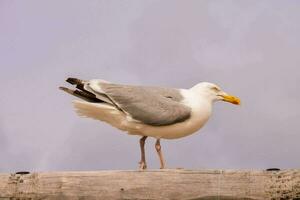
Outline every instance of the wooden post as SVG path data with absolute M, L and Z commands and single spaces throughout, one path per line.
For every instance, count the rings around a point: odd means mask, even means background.
M 231 199 L 300 199 L 300 170 L 265 171 L 225 170 L 192 170 L 169 169 L 165 170 L 133 171 L 103 171 L 81 172 L 57 172 L 41 173 L 19 174 L 0 174 L 0 200 L 29 200 L 46 199 L 44 200 L 69 199 L 103 199 L 107 200 L 124 199 L 189 199 L 197 200 L 214 199 L 218 200 Z

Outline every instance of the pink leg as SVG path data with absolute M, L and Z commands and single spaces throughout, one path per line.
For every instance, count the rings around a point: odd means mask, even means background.
M 155 142 L 155 147 L 159 157 L 160 161 L 160 169 L 164 169 L 165 168 L 165 164 L 162 153 L 161 149 L 160 140 L 161 139 L 157 139 L 156 144 Z
M 140 164 L 139 168 L 140 170 L 144 170 L 147 169 L 145 154 L 145 141 L 147 138 L 147 136 L 143 136 L 140 140 L 141 157 L 141 161 L 138 163 Z

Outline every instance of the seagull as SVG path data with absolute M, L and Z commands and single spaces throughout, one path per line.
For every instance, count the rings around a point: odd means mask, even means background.
M 75 78 L 68 78 L 66 81 L 76 87 L 76 89 L 71 89 L 64 87 L 58 87 L 62 90 L 81 99 L 79 100 L 74 100 L 73 104 L 78 115 L 106 122 L 112 126 L 126 132 L 131 135 L 137 135 L 141 136 L 140 141 L 141 159 L 139 163 L 139 169 L 143 170 L 147 169 L 145 153 L 145 142 L 148 137 L 152 137 L 156 139 L 155 147 L 160 161 L 160 169 L 165 168 L 165 164 L 160 143 L 160 139 L 176 139 L 190 135 L 200 129 L 208 120 L 211 115 L 213 103 L 217 101 L 223 101 L 238 105 L 240 104 L 240 99 L 234 96 L 228 94 L 221 90 L 221 88 L 215 84 L 206 82 L 199 83 L 189 89 L 181 89 L 161 87 L 127 85 L 114 83 L 98 79 L 88 80 L 88 81 Z

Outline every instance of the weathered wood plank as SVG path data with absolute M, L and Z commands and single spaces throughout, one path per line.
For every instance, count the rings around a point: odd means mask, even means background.
M 266 171 L 221 170 L 177 170 L 138 171 L 103 171 L 81 172 L 62 172 L 34 173 L 22 175 L 18 174 L 0 174 L 0 199 L 18 199 L 26 200 L 45 199 L 49 200 L 60 199 L 121 199 L 191 199 L 195 200 L 208 199 L 294 199 L 300 199 L 300 170 Z

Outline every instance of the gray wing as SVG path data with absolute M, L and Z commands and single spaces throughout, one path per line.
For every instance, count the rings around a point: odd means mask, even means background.
M 90 87 L 89 91 L 96 93 L 97 98 L 99 96 L 104 97 L 108 99 L 108 103 L 112 103 L 119 109 L 124 112 L 129 114 L 134 119 L 142 122 L 149 125 L 158 126 L 169 125 L 180 122 L 184 121 L 190 117 L 191 113 L 191 109 L 180 102 L 183 98 L 178 89 L 173 89 L 156 87 L 152 87 L 132 86 L 108 83 L 105 83 L 100 81 L 95 86 L 95 82 L 88 87 Z

